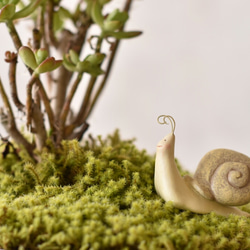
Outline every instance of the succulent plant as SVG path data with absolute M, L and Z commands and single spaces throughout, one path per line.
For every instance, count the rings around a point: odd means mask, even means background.
M 0 4 L 0 25 L 6 25 L 16 50 L 12 52 L 7 49 L 5 61 L 9 64 L 9 74 L 11 95 L 13 102 L 11 103 L 5 90 L 5 84 L 0 80 L 0 93 L 3 100 L 4 107 L 0 109 L 0 117 L 4 117 L 2 124 L 12 139 L 18 144 L 25 148 L 33 160 L 39 161 L 39 152 L 44 148 L 52 146 L 59 149 L 63 140 L 76 139 L 80 140 L 88 127 L 88 119 L 106 83 L 111 70 L 120 40 L 126 38 L 134 38 L 142 33 L 138 31 L 125 31 L 124 27 L 129 18 L 129 12 L 132 2 L 131 0 L 125 0 L 125 6 L 123 10 L 116 9 L 104 14 L 105 5 L 112 0 L 94 0 L 78 1 L 72 11 L 68 10 L 60 0 L 38 0 L 25 2 L 17 0 L 2 0 Z M 16 71 L 18 57 L 22 60 L 30 74 L 26 87 L 26 100 L 24 104 L 20 100 L 17 86 L 19 81 Z M 85 73 L 90 75 L 87 88 L 78 111 L 73 112 L 71 102 Z M 31 19 L 35 25 L 30 35 L 30 40 L 27 44 L 23 44 L 19 33 L 16 28 L 16 23 L 22 24 L 22 20 Z M 25 137 L 17 125 L 14 113 L 17 109 L 25 115 L 27 129 L 33 136 L 34 140 L 30 140 Z M 90 53 L 82 59 L 82 51 L 87 47 L 92 48 Z M 90 27 L 99 26 L 99 34 L 94 33 Z M 48 77 L 39 77 L 45 73 Z M 109 48 L 102 44 L 110 44 Z M 50 95 L 52 87 L 54 95 Z M 70 22 L 71 26 L 66 25 Z

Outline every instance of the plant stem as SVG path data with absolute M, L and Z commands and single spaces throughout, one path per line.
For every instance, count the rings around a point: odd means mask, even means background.
M 82 103 L 81 107 L 77 115 L 71 124 L 67 126 L 65 130 L 65 134 L 66 138 L 72 134 L 75 128 L 80 126 L 86 121 L 82 121 L 82 117 L 84 116 L 84 111 L 85 113 L 86 108 L 88 105 L 89 99 L 90 101 L 90 96 L 92 92 L 93 88 L 97 78 L 92 76 L 90 79 L 87 90 L 86 90 L 84 99 Z
M 41 47 L 40 45 L 41 41 L 41 37 L 40 32 L 39 30 L 35 28 L 35 30 L 34 28 L 32 32 L 33 36 L 33 48 L 36 50 L 40 48 Z
M 27 116 L 26 125 L 28 130 L 32 129 L 31 128 L 32 114 L 33 101 L 32 96 L 32 90 L 33 86 L 35 83 L 38 76 L 34 74 L 33 74 L 28 84 L 27 85 L 26 90 L 27 88 L 27 92 L 26 107 L 26 118 Z
M 40 151 L 42 150 L 46 143 L 47 137 L 46 128 L 45 130 L 43 115 L 39 107 L 36 103 L 33 103 L 32 108 L 32 127 L 33 131 L 31 131 L 35 134 L 36 148 Z
M 97 78 L 96 76 L 91 76 L 91 77 L 88 84 L 87 90 L 86 90 L 84 98 L 79 111 L 77 115 L 77 116 L 73 122 L 73 126 L 75 126 L 76 127 L 81 125 L 85 120 L 81 119 L 83 118 L 86 111 L 86 109 L 89 104 L 90 98 L 96 82 Z M 97 45 L 96 46 L 95 53 L 100 53 L 101 49 L 102 41 L 103 43 L 103 39 L 102 37 L 98 37 Z
M 39 93 L 42 99 L 45 106 L 46 111 L 49 119 L 50 127 L 53 131 L 55 131 L 54 116 L 50 103 L 50 102 L 41 82 L 40 79 L 37 78 L 36 82 L 38 85 L 39 89 Z M 14 44 L 17 52 L 22 45 L 22 43 L 21 41 L 14 25 L 12 21 L 10 20 L 11 21 L 7 21 L 6 24 L 8 28 L 9 32 Z M 32 76 L 33 73 L 33 70 L 29 68 L 28 69 L 28 70 Z M 31 121 L 27 121 L 28 123 Z M 32 80 L 32 77 L 31 78 Z M 28 119 L 28 116 L 27 117 Z
M 26 110 L 26 115 L 27 119 L 26 123 L 27 129 L 34 133 L 35 135 L 36 143 L 36 147 L 38 150 L 42 150 L 42 149 L 45 145 L 47 137 L 43 119 L 43 115 L 41 112 L 40 107 L 40 103 L 37 104 L 33 102 L 32 95 L 32 89 L 35 83 L 37 83 L 38 75 L 34 74 L 33 74 L 28 84 L 27 85 L 27 89 Z M 36 98 L 37 97 L 37 93 L 35 93 Z M 33 124 L 34 128 L 30 126 Z M 35 91 L 39 93 L 39 90 Z
M 87 106 L 88 106 L 93 89 L 97 79 L 97 77 L 91 76 L 85 95 L 80 111 L 78 114 L 75 122 L 76 122 L 78 126 L 83 122 L 83 121 L 82 117 L 83 118 L 86 111 Z
M 6 23 L 8 30 L 13 42 L 16 49 L 18 51 L 19 49 L 22 45 L 22 43 L 18 34 L 12 20 L 8 20 Z
M 76 34 L 69 33 L 66 29 L 62 32 L 62 36 L 60 40 L 62 41 L 59 47 L 61 54 L 69 53 L 67 52 L 71 49 L 72 49 L 79 55 L 80 55 L 82 48 L 83 45 L 85 41 L 87 32 L 91 24 L 91 20 L 84 15 L 84 13 L 83 12 L 82 16 L 84 17 L 80 16 L 81 25 L 78 28 L 78 30 Z M 60 70 L 57 83 L 56 84 L 56 91 L 57 95 L 56 102 L 54 108 L 55 112 L 55 116 L 58 120 L 65 101 L 67 89 L 70 81 L 73 75 L 72 72 L 70 72 L 63 67 L 61 67 Z
M 120 43 L 120 41 L 118 38 L 113 45 L 112 48 L 112 52 L 110 56 L 110 57 L 105 74 L 101 83 L 97 91 L 96 92 L 94 97 L 88 108 L 85 108 L 85 112 L 83 116 L 82 117 L 82 121 L 86 121 L 87 119 L 90 115 L 97 101 L 105 86 L 114 62 L 115 56 L 117 53 L 118 48 Z M 130 8 L 131 8 L 132 0 L 127 0 L 123 9 L 123 11 L 129 12 Z M 120 30 L 121 32 L 124 28 L 124 25 Z
M 119 44 L 119 40 L 116 40 L 115 44 L 113 45 L 113 49 L 111 54 L 109 62 L 102 81 L 97 91 L 96 92 L 94 97 L 88 108 L 86 108 L 86 111 L 83 117 L 82 118 L 85 122 L 90 115 L 97 101 L 105 86 L 111 70 L 112 66 L 114 62 L 114 60 Z
M 45 14 L 46 16 L 45 28 L 46 36 L 49 38 L 49 42 L 56 48 L 57 48 L 59 44 L 54 34 L 53 26 L 53 22 L 54 6 L 54 1 L 52 0 L 48 0 L 50 1 L 47 1 Z
M 70 105 L 78 87 L 82 79 L 83 73 L 79 73 L 67 97 L 61 112 L 59 122 L 59 126 L 57 140 L 57 142 L 58 146 L 64 136 L 64 130 L 66 122 L 67 117 L 70 110 Z
M 55 131 L 55 123 L 54 114 L 50 104 L 50 101 L 46 92 L 44 88 L 42 83 L 39 78 L 36 79 L 36 83 L 38 86 L 39 90 L 39 94 L 42 100 L 45 107 L 46 113 L 47 113 L 50 126 L 50 129 L 53 131 Z
M 3 102 L 8 114 L 8 121 L 7 123 L 3 122 L 2 124 L 11 137 L 15 140 L 16 143 L 23 146 L 27 151 L 30 156 L 34 159 L 33 152 L 34 146 L 27 141 L 20 132 L 17 128 L 15 121 L 15 118 L 9 101 L 2 83 L 1 78 L 0 81 L 0 92 Z
M 26 101 L 27 121 L 27 127 L 29 127 L 31 123 L 32 105 L 33 100 L 32 99 L 32 88 L 35 83 L 37 84 L 39 89 L 38 90 L 40 95 L 42 99 L 48 116 L 50 127 L 51 130 L 55 132 L 54 116 L 53 112 L 50 105 L 50 102 L 47 95 L 45 90 L 40 80 L 37 75 L 33 74 L 28 84 L 27 85 L 27 97 Z
M 91 77 L 80 109 L 76 117 L 72 123 L 66 128 L 66 135 L 70 136 L 71 133 L 73 133 L 74 129 L 82 124 L 87 124 L 86 121 L 89 116 L 91 113 L 98 99 L 106 84 L 108 78 L 110 74 L 114 61 L 120 42 L 121 41 L 117 39 L 114 44 L 113 47 L 112 51 L 104 77 L 97 91 L 94 96 L 93 100 L 91 102 L 91 97 L 97 78 L 93 76 Z M 97 46 L 96 47 L 95 52 L 98 53 L 101 51 L 101 47 L 103 39 L 102 37 L 99 37 L 97 42 Z M 123 9 L 123 11 L 129 12 L 130 8 L 131 8 L 132 0 L 127 0 Z M 82 134 L 80 135 L 78 132 L 78 137 L 81 138 Z M 124 25 L 120 30 L 122 31 L 124 29 Z M 85 129 L 81 131 L 83 133 L 87 130 Z
M 17 59 L 17 55 L 14 53 L 13 52 L 9 61 L 6 58 L 6 62 L 9 62 L 9 80 L 11 95 L 13 101 L 15 105 L 18 109 L 19 110 L 24 112 L 25 106 L 20 102 L 17 91 L 16 80 L 16 71 Z M 7 56 L 7 53 L 11 53 L 10 52 L 6 52 L 6 54 Z

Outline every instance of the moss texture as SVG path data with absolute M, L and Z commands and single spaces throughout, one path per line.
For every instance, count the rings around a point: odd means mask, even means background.
M 122 141 L 117 130 L 114 135 L 110 136 L 104 140 L 100 137 L 82 146 L 76 141 L 64 142 L 61 157 L 57 159 L 51 152 L 45 152 L 41 153 L 42 161 L 36 166 L 27 160 L 16 161 L 15 155 L 8 154 L 6 159 L 1 159 L 0 172 L 0 247 L 4 249 L 44 249 L 48 250 L 59 249 L 174 249 L 250 249 L 250 218 L 231 216 L 227 218 L 212 214 L 200 215 L 174 208 L 170 202 L 166 203 L 155 193 L 154 184 L 154 157 L 149 155 L 144 151 L 140 151 L 134 146 L 133 141 Z M 250 213 L 250 205 L 242 208 Z

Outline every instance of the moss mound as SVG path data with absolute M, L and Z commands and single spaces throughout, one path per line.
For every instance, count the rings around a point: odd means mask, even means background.
M 77 141 L 64 142 L 61 157 L 56 159 L 55 155 L 49 152 L 42 152 L 42 162 L 36 165 L 26 160 L 16 161 L 15 156 L 10 154 L 0 163 L 0 247 L 4 249 L 44 249 L 48 250 L 61 249 L 180 249 L 250 249 L 250 218 L 231 216 L 227 218 L 212 214 L 200 215 L 174 208 L 171 203 L 165 203 L 155 192 L 153 180 L 154 176 L 154 157 L 147 155 L 145 151 L 140 151 L 134 146 L 133 141 L 122 141 L 118 132 L 104 140 L 100 137 L 81 146 Z M 242 209 L 250 212 L 250 206 L 246 206 Z

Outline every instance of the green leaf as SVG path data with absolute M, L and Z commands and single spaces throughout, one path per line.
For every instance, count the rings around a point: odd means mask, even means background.
M 72 17 L 71 13 L 69 11 L 62 7 L 60 7 L 58 11 L 54 12 L 53 17 L 53 29 L 54 31 L 58 31 L 62 29 L 64 25 L 65 20 L 67 19 L 71 19 Z
M 104 73 L 104 72 L 99 66 L 95 65 L 93 65 L 90 61 L 84 60 L 84 61 L 77 63 L 76 67 L 76 71 L 81 73 L 82 72 L 86 72 L 94 76 L 97 76 Z
M 53 31 L 56 31 L 54 32 L 61 30 L 63 26 L 64 23 L 60 16 L 58 12 L 54 12 L 53 15 Z
M 88 71 L 90 67 L 90 62 L 84 61 L 79 61 L 76 66 L 76 71 L 81 72 L 88 72 Z
M 104 26 L 103 27 L 105 31 L 114 31 L 120 28 L 120 27 L 124 24 L 119 21 L 114 21 L 116 20 L 110 21 L 106 21 L 105 19 L 104 24 Z
M 105 35 L 106 37 L 111 36 L 117 39 L 127 39 L 136 37 L 142 34 L 143 33 L 139 31 L 135 31 L 127 32 L 122 31 L 118 32 L 109 32 L 105 33 Z
M 72 17 L 72 15 L 70 11 L 63 7 L 60 7 L 58 11 L 58 12 L 61 17 L 61 18 L 66 19 L 71 19 Z
M 3 22 L 11 19 L 15 13 L 16 6 L 13 4 L 8 4 L 6 5 L 0 9 L 0 22 Z
M 106 4 L 112 0 L 99 0 L 99 2 L 102 6 Z
M 105 73 L 100 67 L 93 67 L 95 68 L 91 68 L 88 73 L 94 76 L 97 76 L 102 74 Z
M 77 71 L 75 63 L 74 65 L 69 58 L 69 55 L 64 55 L 63 60 L 63 64 L 66 69 L 72 72 Z
M 30 48 L 26 46 L 22 46 L 19 50 L 18 53 L 25 65 L 26 65 L 32 69 L 35 70 L 38 65 L 36 61 L 36 59 L 34 53 Z
M 61 66 L 61 65 L 63 61 L 61 60 L 55 60 L 55 58 L 54 57 L 50 57 L 45 60 L 36 68 L 35 73 L 40 74 L 47 72 L 48 72 L 52 71 L 56 69 L 60 66 Z
M 70 71 L 77 72 L 81 73 L 86 72 L 88 73 L 96 76 L 103 73 L 102 69 L 101 71 L 99 64 L 100 65 L 104 59 L 106 55 L 102 53 L 97 53 L 92 55 L 88 55 L 84 60 L 85 61 L 80 61 L 79 58 L 78 54 L 75 51 L 71 50 L 70 49 L 69 54 L 64 55 L 63 60 L 63 64 L 66 69 Z
M 87 4 L 86 11 L 87 15 L 90 16 L 91 16 L 92 6 L 93 6 L 93 2 L 92 1 L 94 0 L 89 1 L 91 0 L 85 0 Z
M 124 24 L 127 20 L 128 20 L 129 16 L 127 12 L 122 12 L 118 9 L 116 9 L 110 13 L 106 19 L 108 21 L 119 21 Z
M 42 63 L 48 56 L 48 51 L 46 50 L 47 49 L 42 48 L 38 49 L 36 52 L 35 50 L 35 55 L 36 61 L 38 65 Z
M 100 26 L 101 28 L 103 25 L 104 19 L 102 15 L 102 7 L 100 3 L 96 0 L 95 1 L 92 5 L 91 12 L 91 16 L 94 22 Z
M 0 3 L 0 9 L 5 6 L 11 4 L 17 5 L 16 4 L 20 1 L 18 0 L 1 0 Z
M 74 65 L 75 64 L 76 64 L 80 61 L 79 56 L 74 50 L 70 50 L 69 53 L 70 59 Z
M 44 0 L 37 0 L 35 1 L 31 1 L 31 3 L 19 11 L 15 13 L 15 16 L 14 14 L 13 19 L 17 19 L 26 17 L 33 13 L 36 9 Z
M 104 59 L 106 55 L 102 53 L 94 53 L 96 54 L 88 55 L 85 59 L 85 61 L 87 61 L 93 64 L 94 65 L 100 65 Z

